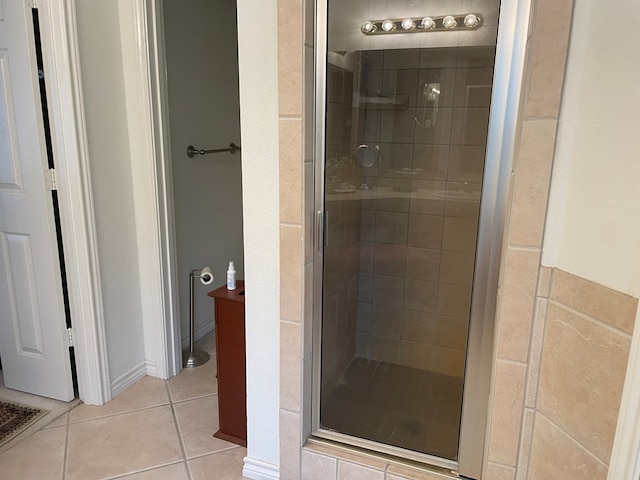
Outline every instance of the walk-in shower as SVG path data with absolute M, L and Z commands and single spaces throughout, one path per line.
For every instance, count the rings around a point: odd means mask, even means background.
M 500 203 L 506 189 L 499 179 L 505 163 L 500 158 L 507 128 L 494 117 L 506 115 L 508 66 L 500 81 L 496 61 L 500 0 L 484 0 L 465 2 L 317 1 L 316 70 L 316 231 L 318 235 L 315 265 L 316 374 L 313 424 L 316 436 L 456 470 L 478 479 L 486 423 L 494 304 L 497 282 L 496 248 L 501 241 Z M 505 90 L 492 96 L 497 84 Z

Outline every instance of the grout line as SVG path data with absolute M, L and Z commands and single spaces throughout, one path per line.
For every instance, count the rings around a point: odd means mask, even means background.
M 174 424 L 183 456 L 183 460 L 187 468 L 187 472 L 191 480 L 192 477 L 187 460 L 186 450 L 184 444 L 181 431 L 175 410 L 173 402 L 170 402 L 170 407 L 174 421 Z M 171 398 L 170 394 L 170 390 L 167 381 L 165 381 L 165 387 L 170 398 Z
M 220 453 L 229 451 L 241 448 L 246 448 L 239 445 L 237 445 L 233 444 L 233 445 L 214 452 L 209 452 L 202 454 L 197 455 L 189 458 L 188 460 L 200 459 L 201 458 L 215 455 Z
M 579 441 L 575 438 L 562 427 L 538 410 L 537 414 L 542 416 L 547 421 L 555 428 L 575 444 L 578 448 L 582 450 L 604 467 L 608 470 L 608 464 L 606 463 L 596 455 L 589 450 Z
M 214 392 L 216 393 L 207 394 L 190 398 L 178 400 L 173 400 L 171 403 L 175 405 L 184 403 L 195 400 L 203 399 L 209 397 L 218 396 L 218 392 Z
M 588 321 L 593 324 L 597 325 L 606 329 L 610 332 L 620 335 L 630 340 L 632 338 L 632 334 L 626 332 L 606 322 L 590 316 L 565 304 L 558 300 L 550 297 L 548 300 L 548 303 L 552 304 L 578 317 Z M 560 319 L 564 323 L 568 323 L 565 321 Z
M 123 474 L 119 474 L 115 476 L 106 477 L 102 480 L 115 480 L 119 479 L 126 478 L 132 475 L 136 475 L 140 473 L 149 472 L 157 469 L 179 464 L 184 462 L 184 460 L 180 460 L 176 461 L 172 461 L 164 464 L 160 464 L 150 467 L 128 472 Z
M 70 410 L 67 414 L 67 419 L 65 429 L 66 427 L 65 438 L 65 442 L 63 460 L 62 476 L 62 480 L 65 480 L 66 476 L 67 464 L 68 451 L 69 441 L 70 417 Z
M 69 415 L 68 424 L 79 424 L 102 419 L 109 418 L 116 416 L 138 412 L 155 408 L 169 405 L 170 403 L 168 400 L 167 402 L 153 405 L 149 405 L 142 407 L 108 414 L 79 420 L 71 422 Z

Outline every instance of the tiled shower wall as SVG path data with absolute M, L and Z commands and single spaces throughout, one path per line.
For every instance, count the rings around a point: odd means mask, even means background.
M 618 409 L 616 396 L 624 375 L 623 358 L 628 350 L 628 314 L 615 313 L 605 316 L 582 307 L 584 301 L 599 298 L 601 311 L 616 312 L 613 306 L 602 299 L 611 297 L 604 287 L 587 290 L 583 279 L 568 282 L 575 286 L 557 291 L 559 277 L 566 274 L 540 267 L 540 255 L 573 1 L 569 0 L 534 0 L 520 122 L 521 135 L 518 139 L 502 267 L 495 362 L 491 391 L 491 407 L 484 479 L 497 480 L 567 478 L 604 478 Z M 313 2 L 297 0 L 278 0 L 281 228 L 281 364 L 280 479 L 343 479 L 363 478 L 396 480 L 413 479 L 431 480 L 449 478 L 442 473 L 426 473 L 421 470 L 312 443 L 302 449 L 310 431 L 311 365 L 313 180 L 311 107 L 313 100 Z M 557 363 L 572 381 L 559 384 L 554 370 Z M 584 459 L 591 470 L 585 475 L 575 476 L 577 463 Z M 561 400 L 557 406 L 544 400 L 547 387 Z M 583 361 L 595 372 L 576 382 L 584 372 Z M 572 303 L 576 289 L 583 292 L 579 304 Z M 612 399 L 597 396 L 597 392 L 613 391 Z M 569 412 L 579 402 L 590 409 Z M 549 299 L 546 293 L 553 272 L 553 280 Z M 633 298 L 623 302 L 633 311 Z M 607 343 L 595 341 L 604 333 Z M 571 348 L 580 341 L 583 348 Z
M 494 47 L 370 51 L 362 53 L 358 113 L 358 143 L 379 146 L 381 154 L 378 165 L 363 170 L 366 183 L 374 190 L 361 192 L 363 197 L 360 257 L 360 280 L 357 354 L 361 356 L 458 377 L 463 377 L 481 187 L 489 112 L 494 55 Z M 387 98 L 399 104 L 394 108 L 377 108 L 379 98 Z M 430 85 L 439 90 L 438 96 L 429 93 Z
M 328 232 L 327 245 L 324 254 L 325 268 L 323 306 L 324 320 L 322 327 L 322 350 L 323 392 L 330 392 L 356 354 L 356 321 L 360 227 L 360 201 L 350 193 L 344 194 L 339 192 L 340 188 L 356 184 L 360 178 L 360 171 L 351 160 L 356 131 L 352 127 L 353 119 L 352 98 L 354 77 L 353 72 L 331 65 L 328 70 L 327 127 L 326 149 L 327 157 L 327 189 L 325 211 L 328 218 Z

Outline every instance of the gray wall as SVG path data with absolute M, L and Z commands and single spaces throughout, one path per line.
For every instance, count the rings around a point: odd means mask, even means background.
M 244 278 L 242 226 L 241 154 L 220 153 L 190 158 L 186 155 L 186 147 L 191 144 L 201 149 L 226 148 L 230 142 L 240 145 L 236 11 L 236 0 L 212 2 L 207 0 L 164 0 L 164 19 L 168 77 L 171 148 L 181 322 L 183 342 L 188 334 L 189 316 L 189 271 L 208 265 L 212 267 L 216 278 L 212 285 L 204 287 L 197 282 L 195 291 L 196 331 L 201 334 L 213 328 L 213 305 L 206 292 L 225 283 L 228 261 L 234 260 L 239 280 Z

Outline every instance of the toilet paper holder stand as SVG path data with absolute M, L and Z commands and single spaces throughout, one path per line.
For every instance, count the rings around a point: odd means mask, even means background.
M 194 349 L 194 333 L 195 329 L 194 310 L 195 303 L 194 298 L 194 287 L 195 279 L 198 278 L 204 286 L 213 283 L 214 276 L 209 266 L 202 269 L 197 269 L 191 270 L 189 277 L 190 285 L 190 294 L 189 315 L 190 319 L 189 340 L 189 349 L 183 352 L 183 368 L 193 368 L 207 363 L 210 357 L 208 353 L 204 351 Z

